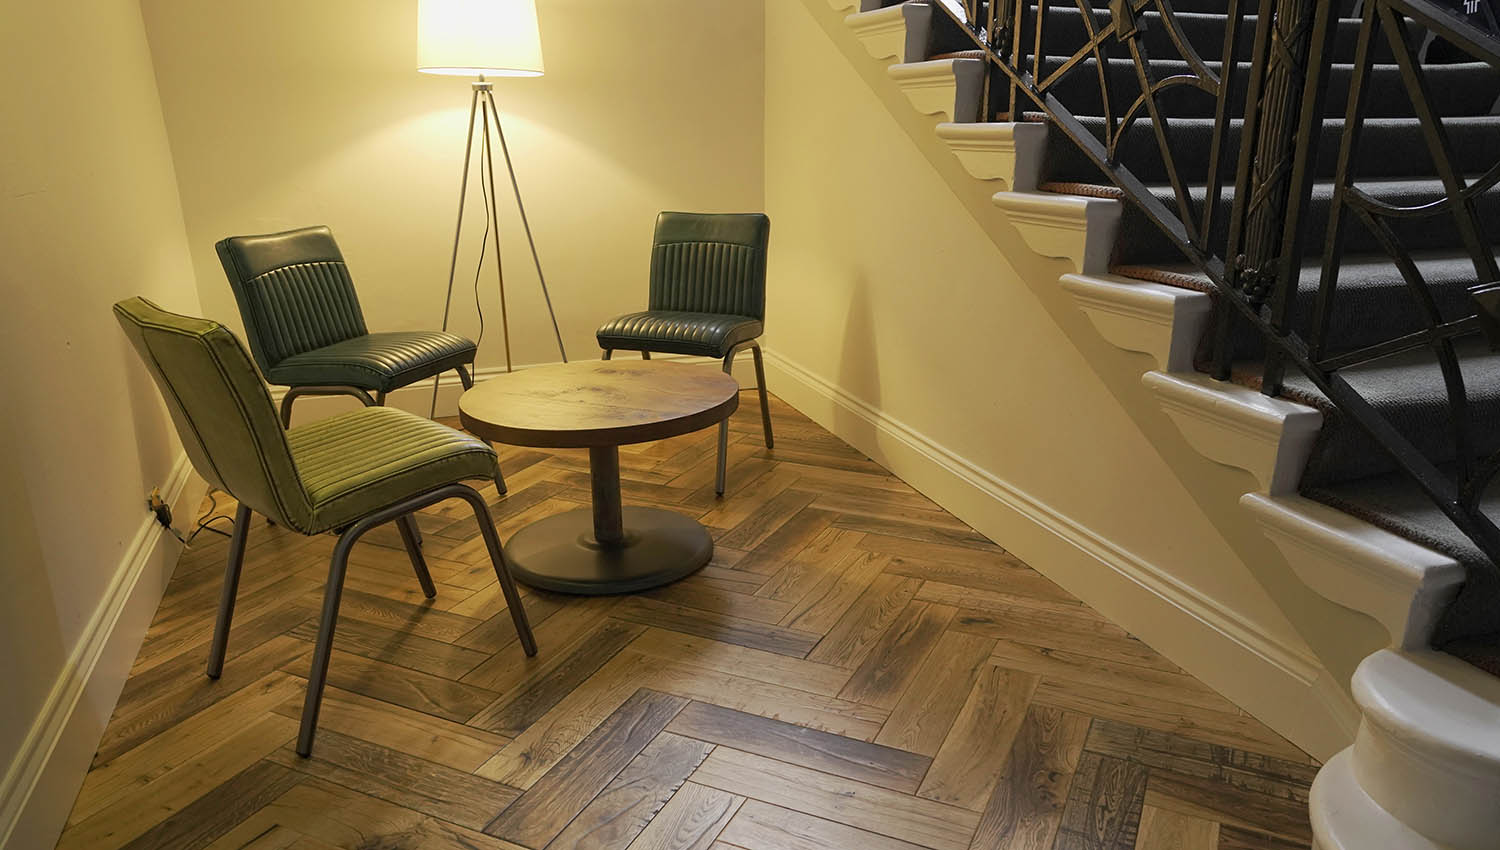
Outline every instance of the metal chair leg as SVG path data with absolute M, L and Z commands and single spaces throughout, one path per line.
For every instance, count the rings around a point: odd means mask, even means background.
M 770 449 L 774 448 L 771 417 L 769 409 L 768 398 L 763 361 L 763 355 L 760 346 L 756 343 L 752 343 L 751 348 L 756 375 L 762 416 L 765 448 Z
M 498 579 L 507 602 L 519 640 L 525 653 L 528 657 L 537 655 L 537 646 L 516 586 L 505 558 L 492 518 L 482 497 L 470 488 L 465 488 L 466 492 L 456 494 L 469 502 L 474 510 L 477 522 L 486 544 Z
M 459 366 L 455 368 L 460 378 L 461 384 L 465 392 L 475 386 L 472 376 L 464 366 Z M 497 472 L 494 480 L 499 494 L 503 496 L 509 492 L 502 473 L 500 472 L 497 463 Z M 490 443 L 492 447 L 495 445 Z
M 334 633 L 350 551 L 353 545 L 369 526 L 365 521 L 342 532 L 331 558 L 320 623 L 310 670 L 296 749 L 299 756 L 309 757 L 316 728 L 331 652 Z
M 222 672 L 247 540 L 248 529 L 251 519 L 251 509 L 241 502 L 236 512 L 234 528 L 229 545 L 228 558 L 216 623 L 206 673 L 210 678 L 218 679 Z
M 608 361 L 612 359 L 613 349 L 603 349 L 601 360 Z
M 425 597 L 429 599 L 435 598 L 437 592 L 422 552 L 419 532 L 413 515 L 409 514 L 396 521 L 401 538 Z
M 717 497 L 723 497 L 726 488 L 728 429 L 728 423 L 727 418 L 719 424 L 715 491 Z M 732 349 L 724 358 L 722 368 L 726 374 L 732 374 L 733 363 L 739 348 Z

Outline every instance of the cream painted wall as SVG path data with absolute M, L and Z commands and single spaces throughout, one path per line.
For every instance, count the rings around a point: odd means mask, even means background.
M 0 771 L 13 760 L 147 518 L 144 501 L 150 488 L 165 486 L 181 450 L 155 388 L 115 323 L 110 304 L 139 293 L 177 310 L 197 311 L 198 301 L 174 174 L 139 6 L 132 0 L 90 0 L 65 4 L 6 1 L 0 31 L 0 64 L 7 82 L 0 90 L 0 267 L 5 303 L 0 319 L 5 359 L 0 435 L 6 456 L 0 460 L 0 648 Z
M 1080 317 L 1066 330 L 1059 318 L 1076 313 L 1059 290 L 1056 303 L 1044 303 L 1034 282 L 1054 283 L 1066 264 L 1040 259 L 1017 237 L 1002 251 L 930 164 L 871 87 L 889 83 L 864 79 L 801 2 L 767 3 L 766 198 L 773 225 L 768 343 L 775 355 L 943 448 L 1169 577 L 1188 594 L 1216 607 L 1263 644 L 1280 647 L 1314 674 L 1318 667 L 1305 643 L 1182 481 L 1068 335 L 1088 330 Z M 1133 629 L 1187 643 L 1204 624 L 1179 611 L 1177 624 L 1142 623 L 1148 612 L 1107 587 L 1121 581 L 1096 563 L 1098 581 L 1080 581 L 1070 588 Z M 1053 569 L 1041 553 L 1057 551 L 1050 532 L 1025 529 L 996 505 L 979 511 L 947 499 L 947 506 L 1046 573 Z M 1207 670 L 1192 671 L 1239 699 L 1255 683 L 1231 670 Z M 846 410 L 828 406 L 835 430 L 849 435 L 869 431 Z M 1162 645 L 1181 664 L 1188 656 Z M 1143 366 L 1124 379 L 1138 383 Z
M 143 0 L 204 311 L 238 328 L 238 314 L 212 245 L 223 236 L 323 223 L 331 225 L 351 267 L 370 328 L 377 330 L 436 328 L 441 323 L 470 93 L 467 78 L 426 76 L 415 71 L 416 0 L 224 0 Z M 610 316 L 644 307 L 649 246 L 655 215 L 661 209 L 721 211 L 762 208 L 763 14 L 761 0 L 538 0 L 546 73 L 538 79 L 497 79 L 495 90 L 558 318 L 571 357 L 598 357 L 593 330 Z M 502 164 L 497 166 L 513 358 L 518 365 L 559 359 Z M 454 300 L 456 330 L 476 336 L 473 277 L 482 230 L 481 199 L 473 183 Z M 503 365 L 495 274 L 488 262 L 479 283 L 488 323 L 478 365 Z

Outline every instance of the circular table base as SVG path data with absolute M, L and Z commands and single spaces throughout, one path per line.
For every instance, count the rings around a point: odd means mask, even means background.
M 534 587 L 571 594 L 596 595 L 627 593 L 670 583 L 699 569 L 709 562 L 713 551 L 712 539 L 701 524 L 682 514 L 662 509 L 626 506 L 622 509 L 626 539 L 623 546 L 603 547 L 594 540 L 592 511 L 586 509 L 557 514 L 524 527 L 512 536 L 505 546 L 506 559 L 516 580 Z

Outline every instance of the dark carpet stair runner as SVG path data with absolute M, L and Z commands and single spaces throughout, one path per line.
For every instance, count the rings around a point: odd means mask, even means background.
M 1290 369 L 1283 394 L 1324 410 L 1326 421 L 1300 485 L 1303 493 L 1455 558 L 1468 569 L 1465 587 L 1438 627 L 1437 642 L 1500 675 L 1500 571 L 1361 430 L 1341 416 L 1301 374 Z M 1355 175 L 1358 186 L 1381 200 L 1407 207 L 1444 197 L 1443 188 L 1384 33 L 1376 33 L 1364 128 Z M 1350 351 L 1423 328 L 1418 306 L 1397 267 L 1363 226 L 1349 223 L 1329 338 L 1331 355 Z M 1342 373 L 1383 416 L 1442 468 L 1458 463 L 1450 425 L 1452 414 L 1435 356 L 1423 348 L 1352 368 Z M 1472 178 L 1500 161 L 1500 71 L 1447 49 L 1441 62 L 1423 64 L 1437 113 L 1441 116 L 1457 163 Z M 1322 133 L 1312 203 L 1305 218 L 1306 256 L 1294 303 L 1295 325 L 1305 337 L 1312 318 L 1354 57 L 1360 21 L 1346 17 L 1338 23 Z M 1393 226 L 1413 256 L 1446 320 L 1474 311 L 1465 290 L 1477 277 L 1450 217 L 1403 220 Z M 1133 204 L 1127 204 L 1111 268 L 1123 276 L 1210 291 L 1209 283 Z M 1183 88 L 1161 99 L 1179 173 L 1192 188 L 1196 215 L 1206 194 L 1215 103 L 1208 95 Z M 1458 344 L 1469 401 L 1468 423 L 1479 457 L 1500 449 L 1500 356 L 1472 337 Z M 1042 190 L 1125 198 L 1062 132 L 1050 134 Z M 1181 31 L 1211 69 L 1221 69 L 1226 20 L 1223 0 L 1173 0 Z M 1120 159 L 1171 210 L 1178 205 L 1149 119 L 1143 117 L 1120 144 Z M 1101 140 L 1105 111 L 1096 59 L 1082 61 L 1052 92 Z M 1087 39 L 1086 17 L 1073 2 L 1051 2 L 1044 32 L 1044 71 L 1060 67 Z M 1117 118 L 1140 93 L 1127 47 L 1115 42 L 1105 60 L 1111 114 Z M 1188 69 L 1157 12 L 1144 13 L 1146 47 L 1157 79 Z M 1234 333 L 1235 380 L 1257 386 L 1263 347 L 1256 332 L 1245 326 Z M 954 55 L 973 44 L 939 13 L 929 56 Z M 1220 229 L 1228 225 L 1239 133 L 1237 126 L 1223 160 L 1225 193 L 1213 218 Z M 1478 201 L 1486 242 L 1500 247 L 1500 189 L 1490 189 Z M 1256 26 L 1252 15 L 1239 35 L 1237 60 L 1246 61 Z M 1095 28 L 1109 23 L 1108 0 L 1092 0 Z M 1499 494 L 1484 501 L 1486 514 L 1500 518 Z M 1230 114 L 1244 114 L 1241 90 Z M 1047 120 L 1037 113 L 1018 116 L 1019 120 Z

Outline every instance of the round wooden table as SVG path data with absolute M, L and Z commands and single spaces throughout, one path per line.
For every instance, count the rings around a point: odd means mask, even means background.
M 528 369 L 490 379 L 463 393 L 458 404 L 463 427 L 484 439 L 517 446 L 590 449 L 592 510 L 571 511 L 542 519 L 514 533 L 504 550 L 516 579 L 535 587 L 567 593 L 596 595 L 630 592 L 669 583 L 701 568 L 712 557 L 713 543 L 703 526 L 690 517 L 664 509 L 622 506 L 618 446 L 683 435 L 721 422 L 738 408 L 738 382 L 718 370 L 660 361 L 587 361 Z

